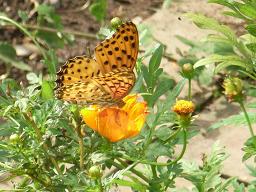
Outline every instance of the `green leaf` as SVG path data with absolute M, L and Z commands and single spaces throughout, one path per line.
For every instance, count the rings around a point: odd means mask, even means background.
M 175 37 L 180 40 L 180 41 L 186 45 L 191 46 L 189 47 L 194 47 L 198 45 L 193 41 L 183 37 L 179 35 L 176 35 Z
M 150 87 L 151 85 L 151 78 L 152 78 L 148 71 L 148 70 L 147 66 L 143 65 L 141 65 L 141 69 L 143 74 L 143 77 L 146 83 L 147 87 Z
M 51 80 L 55 80 L 56 68 L 56 67 L 58 63 L 58 59 L 54 50 L 55 49 L 51 49 L 47 51 L 46 54 L 47 57 L 45 61 L 44 59 L 44 62 L 47 67 L 50 74 Z
M 159 82 L 159 83 L 155 91 L 154 92 L 154 93 L 150 99 L 150 102 L 148 104 L 149 106 L 153 106 L 153 104 L 157 101 L 160 96 L 161 96 L 169 90 L 170 90 L 173 85 L 173 80 L 169 79 L 170 80 L 166 80 L 163 82 Z
M 48 32 L 40 30 L 36 33 L 36 37 L 37 37 L 45 41 L 51 48 L 55 49 L 59 48 L 63 48 L 64 46 L 64 39 L 61 38 L 63 37 L 58 36 L 57 33 L 53 32 Z
M 160 156 L 171 156 L 172 154 L 172 150 L 168 147 L 161 143 L 157 141 L 158 142 L 151 143 L 146 150 L 145 154 L 147 158 L 147 159 L 151 160 L 155 160 Z
M 200 60 L 194 64 L 194 68 L 196 68 L 207 65 L 212 64 L 223 62 L 230 62 L 230 64 L 231 66 L 233 62 L 235 66 L 239 66 L 245 68 L 246 68 L 246 64 L 244 62 L 239 56 L 235 55 L 220 55 L 214 54 Z M 218 70 L 223 68 L 221 65 L 216 71 L 220 71 Z
M 172 89 L 171 93 L 167 96 L 163 107 L 162 110 L 162 112 L 169 110 L 170 110 L 171 107 L 174 103 L 176 99 L 182 90 L 184 86 L 187 81 L 187 79 L 182 79 L 182 80 L 178 82 L 176 86 Z
M 1 42 L 0 45 L 0 51 L 1 55 L 5 55 L 3 56 L 10 58 L 15 58 L 16 56 L 16 52 L 12 45 L 8 43 Z
M 240 13 L 236 12 L 228 11 L 224 11 L 223 14 L 225 15 L 234 17 L 240 19 L 244 19 L 244 18 Z
M 21 61 L 18 61 L 16 58 L 16 52 L 14 48 L 10 44 L 6 43 L 0 42 L 0 60 L 4 61 L 6 64 L 10 64 L 10 65 L 19 69 L 27 71 L 31 71 L 33 69 L 30 66 Z
M 234 189 L 234 192 L 245 192 L 245 188 L 243 183 L 241 183 L 241 184 L 237 182 L 237 178 L 235 181 L 233 181 L 232 185 Z
M 215 123 L 209 127 L 207 128 L 209 129 L 206 130 L 211 131 L 215 129 L 229 125 L 246 125 L 247 123 L 246 119 L 245 118 L 243 113 L 241 113 L 237 115 L 233 115 L 227 118 L 221 120 Z M 248 113 L 251 123 L 256 123 L 256 117 L 254 113 Z
M 18 14 L 20 18 L 21 18 L 23 23 L 25 23 L 28 19 L 29 18 L 27 12 L 19 10 L 18 9 Z
M 169 138 L 173 131 L 170 127 L 166 126 L 163 126 L 159 127 L 159 128 L 155 130 L 155 134 L 157 138 L 163 141 L 165 141 Z
M 247 19 L 254 20 L 256 19 L 256 8 L 249 4 L 236 3 L 236 7 L 238 7 L 239 11 L 245 16 L 246 16 Z
M 251 157 L 256 155 L 256 136 L 252 136 L 254 137 L 250 137 L 245 143 L 243 148 L 244 154 L 242 160 L 245 161 Z
M 246 47 L 251 51 L 254 53 L 256 52 L 256 43 L 248 43 L 250 44 L 246 44 Z
M 158 43 L 157 47 L 154 52 L 150 59 L 149 64 L 149 73 L 151 74 L 157 70 L 159 68 L 161 61 L 163 53 L 163 47 L 164 49 L 163 45 L 159 44 Z
M 27 81 L 28 79 L 29 84 L 39 84 L 40 80 L 40 79 L 35 73 L 29 72 L 31 73 L 27 73 L 26 75 Z
M 0 136 L 9 136 L 15 131 L 16 131 L 15 125 L 9 122 L 2 122 L 0 125 Z
M 98 22 L 103 21 L 105 19 L 106 15 L 107 5 L 107 1 L 105 0 L 95 0 L 95 1 L 89 8 L 90 13 L 95 17 Z
M 228 7 L 232 9 L 233 7 L 234 6 L 230 3 L 228 2 L 230 1 L 224 0 L 208 0 L 209 3 L 215 3 Z
M 215 72 L 216 74 L 220 72 L 221 70 L 230 66 L 236 66 L 246 69 L 246 66 L 244 62 L 240 60 L 241 61 L 237 60 L 229 60 L 231 61 L 226 61 L 221 63 L 218 65 L 217 66 L 215 69 Z
M 139 183 L 125 180 L 121 179 L 115 179 L 114 178 L 113 183 L 115 183 L 121 186 L 125 186 L 130 187 L 134 190 L 141 192 L 146 192 L 146 188 L 147 190 L 146 186 L 143 185 Z
M 188 13 L 186 14 L 185 14 L 188 18 L 192 20 L 199 28 L 211 30 L 216 31 L 220 33 L 226 37 L 230 41 L 234 43 L 235 45 L 237 42 L 237 36 L 236 36 L 234 31 L 227 26 L 219 24 L 218 21 L 212 18 L 209 18 L 201 14 L 198 14 Z
M 42 93 L 42 98 L 46 100 L 54 98 L 53 89 L 52 83 L 48 81 L 43 80 L 42 84 L 42 88 L 41 88 L 42 90 L 41 95 Z
M 164 0 L 162 6 L 162 8 L 166 9 L 170 7 L 173 1 L 174 0 Z
M 246 30 L 252 35 L 256 37 L 256 24 L 248 24 L 250 25 L 246 26 Z
M 63 27 L 61 22 L 61 18 L 60 15 L 56 14 L 53 6 L 48 5 L 44 4 L 41 4 L 37 6 L 38 17 L 38 21 L 39 25 L 51 27 L 56 29 L 61 30 Z

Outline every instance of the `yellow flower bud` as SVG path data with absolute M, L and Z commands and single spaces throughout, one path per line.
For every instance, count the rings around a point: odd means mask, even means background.
M 188 127 L 191 123 L 191 115 L 194 111 L 195 110 L 195 106 L 193 102 L 192 101 L 182 100 L 177 100 L 175 104 L 172 109 L 177 115 L 177 122 L 180 126 L 184 128 Z
M 190 115 L 193 111 L 194 113 L 195 107 L 195 106 L 193 102 L 192 101 L 182 100 L 178 100 L 173 107 L 173 111 L 179 115 L 184 116 Z

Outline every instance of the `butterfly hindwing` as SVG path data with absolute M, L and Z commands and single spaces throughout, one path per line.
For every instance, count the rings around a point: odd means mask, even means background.
M 82 104 L 99 104 L 104 105 L 109 104 L 113 104 L 126 95 L 130 90 L 133 86 L 135 81 L 135 76 L 133 72 L 129 71 L 125 68 L 123 69 L 118 69 L 100 76 L 92 79 L 87 82 L 80 81 L 72 84 L 62 86 L 62 99 L 68 101 L 75 103 Z

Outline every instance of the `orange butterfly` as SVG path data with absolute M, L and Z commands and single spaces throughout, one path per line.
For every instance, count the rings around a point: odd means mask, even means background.
M 95 58 L 89 58 L 86 56 L 78 56 L 68 60 L 60 69 L 57 74 L 56 98 L 75 103 L 82 104 L 113 105 L 123 101 L 121 99 L 127 95 L 134 85 L 135 81 L 135 75 L 133 71 L 137 59 L 139 43 L 138 32 L 136 26 L 131 22 L 126 22 L 119 27 L 110 39 L 107 39 L 100 43 L 95 49 Z

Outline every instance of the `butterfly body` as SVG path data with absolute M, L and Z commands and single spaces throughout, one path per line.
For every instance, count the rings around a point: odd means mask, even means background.
M 105 105 L 111 105 L 120 103 L 123 97 L 127 95 L 134 85 L 135 81 L 135 76 L 133 70 L 136 62 L 138 51 L 138 34 L 136 26 L 131 22 L 127 22 L 119 27 L 110 39 L 107 39 L 98 45 L 95 49 L 95 59 L 84 56 L 78 56 L 68 60 L 60 69 L 57 74 L 56 87 L 56 98 L 75 103 L 88 105 L 92 104 Z

